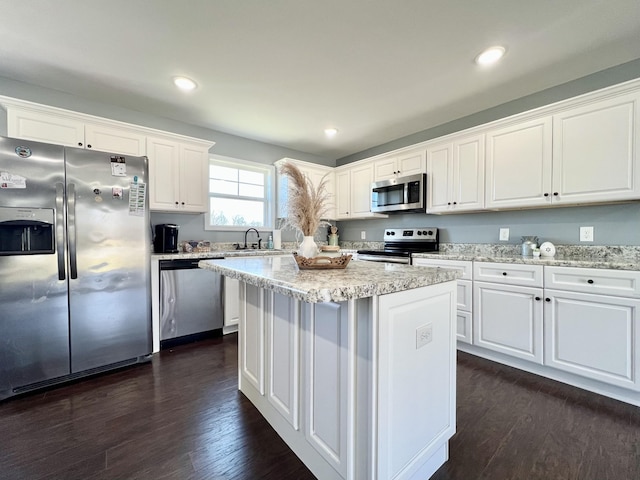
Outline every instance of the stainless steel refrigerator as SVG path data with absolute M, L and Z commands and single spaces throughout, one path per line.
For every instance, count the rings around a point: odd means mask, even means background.
M 146 157 L 135 157 L 91 151 L 16 139 L 0 137 L 0 399 L 60 382 L 146 360 L 152 350 L 150 302 L 150 253 L 151 237 L 148 206 L 148 163 Z

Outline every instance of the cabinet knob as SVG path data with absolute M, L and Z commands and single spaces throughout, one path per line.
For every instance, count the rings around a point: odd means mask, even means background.
M 82 147 L 83 145 L 83 143 L 82 142 L 78 142 L 78 146 Z
M 185 205 L 185 202 L 181 202 L 182 205 Z
M 449 205 L 451 205 L 451 202 L 446 203 Z
M 536 296 L 535 299 L 536 301 L 540 301 L 541 299 L 541 297 Z
M 503 276 L 507 276 L 507 272 L 503 272 L 502 274 Z
M 590 279 L 589 280 L 588 278 L 587 283 L 592 284 L 594 283 L 594 280 Z
M 177 205 L 180 203 L 177 201 L 174 203 Z
M 554 196 L 558 196 L 560 194 L 558 192 L 554 192 L 553 194 Z
M 87 148 L 92 148 L 92 146 L 93 145 L 89 144 L 88 143 Z
M 457 201 L 456 203 L 454 200 L 453 205 L 457 205 Z
M 549 193 L 544 193 L 544 196 L 547 197 L 549 196 Z
M 397 171 L 397 174 L 400 174 L 401 172 L 402 171 Z
M 545 297 L 545 301 L 547 302 L 550 302 L 551 300 L 551 299 L 547 297 L 546 299 Z

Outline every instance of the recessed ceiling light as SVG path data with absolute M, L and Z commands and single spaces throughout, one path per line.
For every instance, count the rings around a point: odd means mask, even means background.
M 333 128 L 326 128 L 324 131 L 325 135 L 330 138 L 335 136 L 338 132 L 338 129 L 331 127 Z
M 506 51 L 504 47 L 500 46 L 493 46 L 485 50 L 476 57 L 476 63 L 480 65 L 488 65 L 492 64 L 496 62 L 503 57 Z
M 174 77 L 173 81 L 176 86 L 180 89 L 184 91 L 189 91 L 194 90 L 197 86 L 196 82 L 190 79 L 190 78 L 180 76 L 178 77 Z

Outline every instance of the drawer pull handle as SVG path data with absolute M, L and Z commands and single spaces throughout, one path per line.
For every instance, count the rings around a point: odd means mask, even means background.
M 540 301 L 542 299 L 540 297 L 536 296 L 535 299 L 536 301 Z
M 502 274 L 503 276 L 507 276 L 507 272 L 503 272 Z
M 591 279 L 589 279 L 588 278 L 587 283 L 592 284 L 595 282 Z

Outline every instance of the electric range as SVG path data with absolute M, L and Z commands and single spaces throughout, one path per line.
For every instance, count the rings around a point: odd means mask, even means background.
M 437 252 L 439 249 L 439 233 L 438 228 L 430 227 L 422 227 L 424 228 L 386 229 L 383 237 L 384 245 L 382 250 L 358 250 L 357 255 L 358 260 L 395 263 L 408 264 L 412 264 L 412 254 L 417 253 Z

